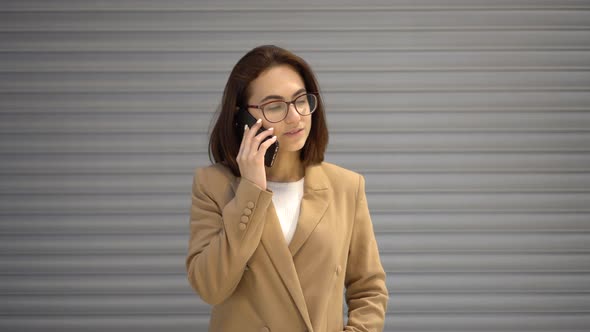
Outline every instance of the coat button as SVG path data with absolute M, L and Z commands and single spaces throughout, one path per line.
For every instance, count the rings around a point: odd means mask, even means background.
M 251 209 L 254 208 L 255 205 L 254 204 L 252 201 L 248 201 L 250 202 L 247 202 L 247 207 Z
M 248 208 L 247 208 L 243 210 L 244 214 L 244 215 L 248 216 L 252 214 L 252 210 Z
M 250 219 L 246 216 L 242 216 L 240 219 L 242 223 L 247 223 L 249 220 Z
M 260 332 L 270 332 L 270 329 L 268 327 L 264 327 L 260 329 Z
M 338 265 L 336 269 L 336 273 L 338 276 L 341 272 L 341 270 L 342 270 L 340 265 L 339 266 Z
M 242 223 L 239 224 L 239 229 L 243 231 L 244 230 L 246 229 L 246 224 Z

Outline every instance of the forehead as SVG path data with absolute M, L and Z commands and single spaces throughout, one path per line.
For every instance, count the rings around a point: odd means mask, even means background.
M 291 66 L 285 65 L 280 65 L 278 66 L 274 66 L 264 71 L 254 80 L 249 84 L 250 98 L 252 100 L 259 100 L 270 95 L 277 95 L 287 99 L 292 97 L 295 92 L 305 87 L 304 81 L 297 71 L 294 70 Z

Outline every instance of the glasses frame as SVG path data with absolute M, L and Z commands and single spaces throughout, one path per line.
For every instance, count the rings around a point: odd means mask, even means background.
M 319 93 L 315 92 L 309 92 L 296 96 L 293 100 L 289 101 L 281 100 L 272 100 L 259 105 L 247 105 L 248 108 L 253 108 L 260 109 L 262 113 L 264 118 L 271 123 L 277 123 L 282 121 L 288 116 L 289 112 L 290 105 L 292 104 L 297 113 L 302 116 L 309 116 L 316 111 L 319 103 Z M 267 118 L 265 113 L 262 107 L 275 102 L 283 102 L 287 104 L 287 111 L 282 119 L 277 121 L 272 121 Z M 316 106 L 314 110 L 309 112 L 309 114 L 303 114 L 298 110 L 294 101 L 305 95 L 314 95 L 316 98 Z

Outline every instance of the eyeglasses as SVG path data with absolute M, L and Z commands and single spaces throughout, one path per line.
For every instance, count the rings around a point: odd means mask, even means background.
M 275 123 L 282 121 L 287 117 L 290 104 L 293 104 L 297 113 L 303 116 L 309 116 L 317 109 L 318 101 L 317 93 L 309 93 L 298 96 L 292 101 L 275 100 L 264 103 L 260 105 L 247 105 L 248 108 L 256 108 L 261 110 L 265 119 L 270 122 Z

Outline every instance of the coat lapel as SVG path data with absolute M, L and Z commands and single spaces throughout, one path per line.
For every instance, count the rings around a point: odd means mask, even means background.
M 309 237 L 324 215 L 329 204 L 329 188 L 326 176 L 320 165 L 315 165 L 307 168 L 304 183 L 304 193 L 301 204 L 300 214 L 294 235 L 289 245 L 289 249 L 293 258 Z

